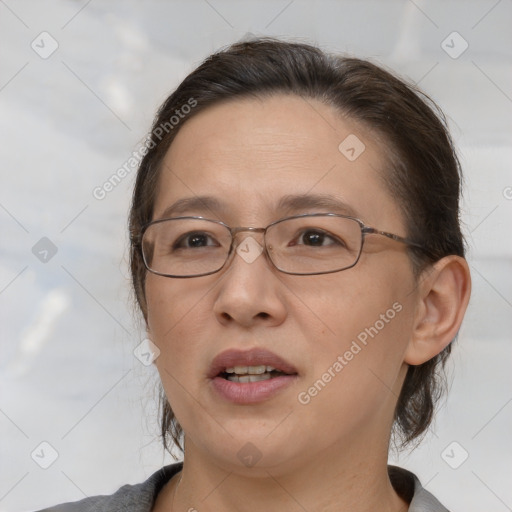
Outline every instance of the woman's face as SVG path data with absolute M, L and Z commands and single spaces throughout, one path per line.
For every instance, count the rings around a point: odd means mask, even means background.
M 263 235 L 244 231 L 236 239 L 255 259 L 236 252 L 229 265 L 214 275 L 184 279 L 168 278 L 148 273 L 146 283 L 149 336 L 162 352 L 156 362 L 169 402 L 185 432 L 187 454 L 195 453 L 231 471 L 244 471 L 247 465 L 282 470 L 335 455 L 360 456 L 367 450 L 386 450 L 395 404 L 405 374 L 404 353 L 410 339 L 416 299 L 412 269 L 404 245 L 377 235 L 368 235 L 358 264 L 345 271 L 322 275 L 298 276 L 278 272 L 258 249 Z M 200 216 L 220 220 L 230 226 L 263 227 L 283 217 L 305 213 L 351 213 L 372 227 L 405 236 L 405 226 L 397 205 L 382 182 L 385 165 L 385 148 L 358 124 L 344 118 L 319 101 L 280 94 L 268 99 L 238 99 L 210 107 L 182 125 L 163 162 L 153 219 L 170 216 L 163 212 L 179 200 L 209 197 L 217 200 L 218 208 L 203 200 L 171 216 Z M 283 369 L 289 375 L 250 383 L 227 381 L 224 369 L 236 366 L 271 366 Z M 301 197 L 283 209 L 278 205 L 293 196 Z

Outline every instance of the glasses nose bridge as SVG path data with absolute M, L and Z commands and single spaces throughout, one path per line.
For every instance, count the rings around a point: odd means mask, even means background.
M 235 238 L 241 233 L 245 232 L 256 233 L 262 233 L 264 238 L 267 228 L 249 227 L 236 227 L 234 228 L 230 228 L 230 231 L 233 242 L 234 242 Z

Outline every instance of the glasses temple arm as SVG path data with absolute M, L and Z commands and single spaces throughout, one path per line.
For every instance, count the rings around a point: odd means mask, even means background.
M 383 231 L 371 227 L 364 226 L 362 229 L 363 236 L 367 234 L 376 234 L 384 236 L 398 242 L 411 246 L 426 250 L 424 246 L 410 239 L 399 236 L 389 232 Z

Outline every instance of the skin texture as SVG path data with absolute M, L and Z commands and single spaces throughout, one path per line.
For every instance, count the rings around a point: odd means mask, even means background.
M 250 264 L 236 254 L 228 266 L 217 274 L 189 279 L 171 279 L 147 273 L 148 335 L 162 352 L 156 362 L 169 402 L 185 432 L 185 460 L 183 473 L 171 480 L 160 494 L 154 510 L 287 510 L 291 511 L 376 510 L 397 512 L 408 508 L 390 485 L 386 470 L 389 440 L 395 404 L 409 364 L 421 364 L 442 350 L 455 337 L 469 298 L 469 274 L 465 260 L 454 256 L 446 257 L 415 280 L 405 246 L 381 236 L 369 235 L 358 265 L 343 272 L 314 276 L 283 275 L 272 267 L 263 254 Z M 180 198 L 209 195 L 224 203 L 220 211 L 196 209 L 180 213 L 222 220 L 229 225 L 262 227 L 291 213 L 275 209 L 281 197 L 291 194 L 327 194 L 348 204 L 366 224 L 405 237 L 404 221 L 394 200 L 379 177 L 386 171 L 385 146 L 367 130 L 316 100 L 280 95 L 263 99 L 238 99 L 210 107 L 184 123 L 164 160 L 153 217 L 161 218 L 165 209 Z M 298 377 L 293 384 L 265 402 L 251 405 L 234 405 L 217 396 L 207 375 L 212 358 L 228 348 L 248 349 L 257 347 L 269 349 L 297 367 Z M 397 302 L 402 309 L 306 406 L 296 399 L 326 372 L 365 328 L 371 326 Z M 352 163 L 337 148 L 349 134 L 356 134 L 367 149 Z M 262 457 L 255 466 L 247 468 L 236 454 L 250 441 Z M 316 207 L 295 212 L 300 213 L 334 211 Z M 241 233 L 239 242 L 249 235 L 261 243 L 261 234 Z

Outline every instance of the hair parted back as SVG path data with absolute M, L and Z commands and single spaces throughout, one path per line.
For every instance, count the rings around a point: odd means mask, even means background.
M 216 103 L 249 96 L 262 98 L 281 93 L 319 100 L 332 107 L 341 114 L 357 122 L 386 141 L 389 164 L 383 179 L 399 205 L 406 223 L 406 236 L 421 243 L 427 251 L 410 250 L 411 260 L 417 276 L 428 265 L 448 255 L 464 256 L 464 240 L 460 229 L 459 202 L 461 191 L 461 171 L 446 124 L 444 115 L 433 101 L 415 87 L 367 60 L 326 53 L 316 46 L 264 37 L 236 43 L 211 55 L 186 77 L 159 109 L 146 144 L 148 149 L 138 169 L 129 218 L 131 275 L 135 297 L 146 321 L 147 307 L 145 296 L 145 270 L 140 247 L 140 234 L 143 227 L 152 220 L 158 179 L 162 161 L 174 138 L 186 121 Z M 451 343 L 440 354 L 423 364 L 409 367 L 395 411 L 394 431 L 403 446 L 421 437 L 432 421 L 435 406 L 444 388 L 444 366 L 451 349 Z M 172 441 L 182 448 L 181 439 L 182 430 L 163 392 L 160 405 L 161 431 L 164 447 L 169 450 Z M 170 126 L 169 120 L 186 104 L 194 106 L 178 124 Z

